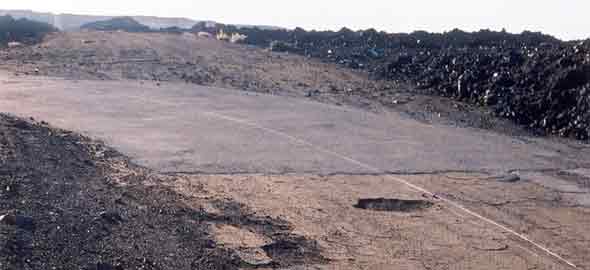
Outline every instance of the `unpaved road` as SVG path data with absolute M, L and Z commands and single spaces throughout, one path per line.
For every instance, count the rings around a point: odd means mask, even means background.
M 484 128 L 512 135 L 529 133 L 507 119 L 496 118 L 491 111 L 454 100 L 430 95 L 403 83 L 392 81 L 378 81 L 371 79 L 367 73 L 344 68 L 340 66 L 293 54 L 273 52 L 256 47 L 233 44 L 212 39 L 200 38 L 190 34 L 133 33 L 117 32 L 65 32 L 53 34 L 36 46 L 0 50 L 0 68 L 19 74 L 32 74 L 73 79 L 99 80 L 133 80 L 178 82 L 263 93 L 270 93 L 284 96 L 301 97 L 331 104 L 344 104 L 377 112 L 389 110 L 402 113 L 423 122 L 454 126 Z
M 565 261 L 573 263 L 580 269 L 588 269 L 589 239 L 587 235 L 590 177 L 590 148 L 573 142 L 524 137 L 512 137 L 478 130 L 426 125 L 393 113 L 375 114 L 361 110 L 318 103 L 300 99 L 173 83 L 156 84 L 122 80 L 108 82 L 63 80 L 54 78 L 13 76 L 5 73 L 0 76 L 0 110 L 25 117 L 32 117 L 100 139 L 133 158 L 136 163 L 172 176 L 171 180 L 161 183 L 182 194 L 183 203 L 213 213 L 224 210 L 208 203 L 213 199 L 232 199 L 250 207 L 259 215 L 277 217 L 292 224 L 294 233 L 318 241 L 323 256 L 329 261 L 309 268 L 346 269 L 573 269 Z M 261 261 L 274 257 L 260 249 L 273 241 L 244 226 L 217 226 L 214 235 L 219 243 Z M 355 208 L 358 199 L 378 197 L 423 200 L 432 203 L 433 207 L 407 212 L 383 212 Z M 504 181 L 506 172 L 517 170 L 522 177 L 518 182 Z
M 470 129 L 426 125 L 394 114 L 376 114 L 351 108 L 334 106 L 298 99 L 181 84 L 160 85 L 131 81 L 102 82 L 90 81 L 72 81 L 39 77 L 14 77 L 4 74 L 0 80 L 0 108 L 4 111 L 48 121 L 63 128 L 84 132 L 93 137 L 101 139 L 134 158 L 137 163 L 164 172 L 187 172 L 230 173 L 235 172 L 264 173 L 303 172 L 328 174 L 337 173 L 427 172 L 442 171 L 485 171 L 505 172 L 511 170 L 572 169 L 590 166 L 590 149 L 544 139 L 516 138 Z

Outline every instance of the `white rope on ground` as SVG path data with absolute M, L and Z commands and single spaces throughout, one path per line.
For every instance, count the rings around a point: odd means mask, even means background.
M 554 258 L 574 269 L 578 269 L 578 267 L 574 264 L 548 248 L 534 241 L 528 237 L 513 230 L 491 219 L 485 217 L 473 211 L 458 203 L 446 198 L 440 196 L 426 189 L 411 183 L 404 179 L 391 175 L 385 175 L 390 179 L 407 186 L 417 191 L 437 198 L 441 201 L 485 222 L 513 235 L 530 244 Z M 378 173 L 382 173 L 382 170 L 362 162 L 333 151 L 316 146 L 314 144 L 288 134 L 277 130 L 262 126 L 253 122 L 228 116 L 213 112 L 204 112 L 204 113 L 213 117 L 240 124 L 265 131 L 288 139 L 298 144 L 312 148 L 318 151 L 347 161 L 365 169 Z M 531 251 L 533 254 L 537 254 L 535 252 Z

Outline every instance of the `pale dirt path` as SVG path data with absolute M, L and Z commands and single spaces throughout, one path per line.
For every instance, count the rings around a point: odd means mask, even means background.
M 377 173 L 326 152 L 318 152 L 315 146 L 361 162 L 383 172 L 473 171 L 487 170 L 496 171 L 545 169 L 549 168 L 570 169 L 590 166 L 590 149 L 583 148 L 575 149 L 566 144 L 544 139 L 522 139 L 477 130 L 428 125 L 404 118 L 397 114 L 376 114 L 351 108 L 334 106 L 299 99 L 180 84 L 166 84 L 161 86 L 133 81 L 100 82 L 92 81 L 70 81 L 37 77 L 14 77 L 0 74 L 0 110 L 26 117 L 30 116 L 50 122 L 64 128 L 82 132 L 105 141 L 134 158 L 137 163 L 161 171 L 221 173 L 241 172 L 256 173 L 308 172 L 313 173 Z M 302 145 L 297 139 L 313 145 Z

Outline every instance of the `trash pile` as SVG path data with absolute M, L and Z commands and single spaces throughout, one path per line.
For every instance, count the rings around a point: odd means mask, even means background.
M 374 30 L 354 31 L 345 28 L 337 32 L 329 31 L 308 31 L 298 28 L 292 31 L 279 30 L 242 29 L 231 27 L 225 31 L 238 33 L 246 36 L 242 43 L 269 48 L 274 51 L 294 53 L 321 59 L 355 69 L 367 70 L 374 79 L 399 81 L 412 83 L 418 92 L 440 95 L 491 108 L 499 116 L 508 118 L 519 124 L 543 133 L 588 140 L 590 136 L 590 41 L 580 42 L 565 42 L 544 34 L 526 31 L 520 34 L 483 30 L 471 33 L 455 30 L 443 33 L 414 32 L 410 34 L 391 34 Z M 198 31 L 208 31 L 201 26 Z

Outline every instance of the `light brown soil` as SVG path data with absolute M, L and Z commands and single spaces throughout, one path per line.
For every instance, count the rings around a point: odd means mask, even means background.
M 100 144 L 70 132 L 51 128 L 44 124 L 32 123 L 0 114 L 0 163 L 4 164 L 0 170 L 0 266 L 9 269 L 65 269 L 85 267 L 89 269 L 124 269 L 138 267 L 149 269 L 192 269 L 196 265 L 216 269 L 256 268 L 321 269 L 589 269 L 590 240 L 587 230 L 590 219 L 590 174 L 587 169 L 531 171 L 519 172 L 520 177 L 457 173 L 410 175 L 338 175 L 324 176 L 308 174 L 264 175 L 198 175 L 176 174 L 163 175 L 131 165 L 126 158 Z M 424 202 L 422 206 L 380 211 L 356 208 L 360 198 L 385 198 L 411 202 Z M 410 185 L 425 188 L 426 193 Z M 577 265 L 572 268 L 565 261 Z M 402 184 L 400 178 L 411 184 Z
M 590 239 L 586 233 L 590 215 L 590 209 L 569 197 L 565 193 L 538 184 L 531 179 L 525 178 L 516 182 L 502 182 L 502 177 L 497 178 L 486 175 L 460 174 L 398 176 L 436 193 L 436 197 L 427 196 L 395 181 L 388 175 L 342 175 L 328 176 L 306 175 L 250 175 L 182 176 L 170 184 L 173 189 L 195 201 L 201 200 L 192 196 L 191 185 L 202 184 L 209 197 L 232 198 L 250 207 L 259 214 L 284 219 L 293 224 L 295 233 L 318 241 L 323 255 L 331 261 L 326 265 L 320 265 L 321 269 L 570 269 L 567 265 L 531 244 L 500 228 L 485 222 L 439 199 L 443 197 L 459 203 L 471 210 L 531 238 L 534 242 L 546 247 L 582 269 L 588 269 L 588 255 L 590 251 Z M 412 212 L 389 212 L 365 210 L 352 207 L 361 198 L 388 198 L 426 200 L 434 203 L 433 207 Z M 217 237 L 234 239 L 225 242 L 241 243 L 244 248 L 257 241 L 243 241 L 244 234 L 218 230 L 223 235 Z
M 188 269 L 195 265 L 215 265 L 219 268 L 228 267 L 296 267 L 304 269 L 571 269 L 563 260 L 576 264 L 578 269 L 590 269 L 590 238 L 587 233 L 590 222 L 589 175 L 582 168 L 570 171 L 544 170 L 518 172 L 521 178 L 511 182 L 509 177 L 498 177 L 482 174 L 365 175 L 341 175 L 323 176 L 308 174 L 278 175 L 197 175 L 173 174 L 165 176 L 109 160 L 107 171 L 97 171 L 94 178 L 55 161 L 54 154 L 69 147 L 77 150 L 77 140 L 65 141 L 50 128 L 35 129 L 22 121 L 7 120 L 5 137 L 36 142 L 15 144 L 1 150 L 20 151 L 23 166 L 15 166 L 7 177 L 26 188 L 27 208 L 18 205 L 21 200 L 1 195 L 6 201 L 0 214 L 16 209 L 39 220 L 51 220 L 47 211 L 37 211 L 41 182 L 15 177 L 35 167 L 50 176 L 57 166 L 66 174 L 74 170 L 76 179 L 83 179 L 78 190 L 84 191 L 96 186 L 97 192 L 66 192 L 56 189 L 69 202 L 93 202 L 88 196 L 98 197 L 97 203 L 85 207 L 93 212 L 74 207 L 71 216 L 98 215 L 118 196 L 140 194 L 125 201 L 118 211 L 133 214 L 114 236 L 128 239 L 124 231 L 141 229 L 141 253 L 113 237 L 111 254 L 117 255 L 124 250 L 137 257 L 129 256 L 110 262 L 132 266 L 147 264 L 145 259 L 162 260 L 160 269 Z M 344 103 L 372 110 L 398 110 L 425 122 L 492 129 L 512 134 L 522 131 L 488 115 L 484 111 L 449 100 L 412 94 L 400 86 L 371 81 L 363 74 L 301 57 L 188 36 L 155 34 L 103 33 L 58 33 L 39 46 L 0 52 L 1 67 L 21 76 L 40 75 L 57 76 L 75 79 L 107 80 L 134 79 L 165 86 L 168 80 L 308 98 L 331 103 Z M 357 201 L 364 198 L 425 201 L 424 206 L 404 211 L 379 211 L 356 208 Z M 88 158 L 85 150 L 80 152 L 81 160 L 73 160 L 71 164 L 93 171 L 97 168 L 82 162 Z M 68 256 L 75 258 L 86 243 L 81 240 L 68 248 Z M 387 88 L 394 92 L 387 99 L 373 95 L 372 89 Z M 96 256 L 72 266 L 98 265 L 104 258 Z M 396 178 L 402 178 L 431 192 L 426 194 L 399 182 Z M 54 240 L 39 232 L 34 239 L 51 247 Z M 38 256 L 33 262 L 43 266 L 64 265 L 59 261 L 48 263 Z M 193 229 L 196 236 L 183 238 L 178 228 Z M 200 250 L 204 243 L 213 243 L 214 257 L 207 257 L 209 250 Z M 11 224 L 2 224 L 7 236 L 19 231 Z M 24 264 L 28 257 L 14 253 L 20 258 L 15 267 Z M 45 148 L 51 150 L 48 158 L 38 155 Z M 51 253 L 43 253 L 44 258 L 63 258 Z M 56 224 L 47 221 L 40 228 L 51 228 Z M 178 235 L 178 241 L 157 241 Z M 155 250 L 155 245 L 166 243 L 163 251 Z M 150 211 L 133 205 L 149 205 Z M 32 145 L 39 151 L 29 154 Z M 9 154 L 0 151 L 0 159 Z M 65 220 L 63 226 L 75 226 Z M 57 179 L 54 184 L 68 184 Z M 1 161 L 12 166 L 17 163 Z M 47 141 L 59 144 L 40 144 Z M 174 255 L 172 260 L 164 252 Z

